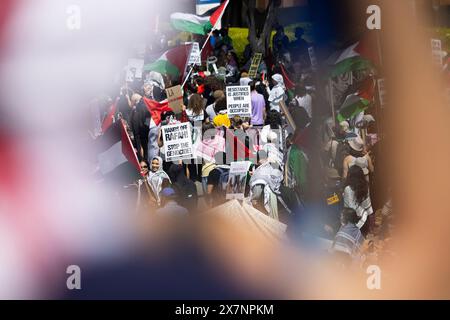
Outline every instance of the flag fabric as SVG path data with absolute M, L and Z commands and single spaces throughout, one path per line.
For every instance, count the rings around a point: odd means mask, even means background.
M 166 111 L 172 111 L 172 110 L 169 106 L 168 100 L 165 100 L 160 102 L 149 99 L 143 96 L 143 100 L 147 108 L 151 115 L 153 122 L 158 126 L 161 122 L 161 114 Z
M 117 107 L 118 97 L 115 102 L 111 105 L 109 110 L 108 113 L 104 119 L 102 123 L 101 130 L 102 128 L 102 133 L 106 132 L 106 130 L 114 123 L 115 117 L 114 119 L 117 109 Z
M 140 166 L 134 149 L 125 127 L 123 120 L 119 120 L 111 125 L 104 133 L 104 134 L 95 140 L 98 165 L 100 173 L 103 177 L 110 176 L 123 176 L 127 179 L 133 180 L 140 173 Z
M 143 69 L 145 71 L 155 71 L 161 74 L 166 74 L 171 76 L 176 79 L 180 79 L 183 77 L 191 50 L 191 44 L 185 44 L 172 48 L 165 52 L 155 61 L 151 63 L 145 65 Z
M 287 90 L 291 90 L 291 89 L 295 88 L 295 83 L 291 81 L 289 77 L 288 76 L 287 71 L 285 69 L 283 64 L 280 64 L 282 76 L 283 76 L 284 83 Z
M 176 29 L 180 31 L 184 31 L 196 34 L 206 35 L 211 29 L 215 28 L 217 23 L 221 18 L 228 4 L 229 0 L 225 0 L 210 16 L 200 16 L 192 14 L 178 12 L 171 14 L 170 18 L 172 26 Z
M 366 110 L 374 100 L 375 88 L 375 83 L 372 77 L 368 77 L 363 82 L 358 92 L 352 94 L 347 96 L 343 104 L 338 112 L 337 118 L 339 122 L 352 118 L 361 112 Z
M 375 47 L 371 38 L 365 37 L 363 39 L 348 47 L 342 51 L 334 53 L 328 60 L 328 64 L 332 64 L 332 69 L 330 73 L 331 77 L 336 77 L 343 74 L 351 71 L 355 71 L 367 69 L 374 67 L 379 65 L 379 59 Z

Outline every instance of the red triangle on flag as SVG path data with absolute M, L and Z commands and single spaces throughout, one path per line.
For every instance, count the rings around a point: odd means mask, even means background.
M 161 116 L 162 112 L 167 111 L 172 111 L 171 107 L 170 109 L 167 99 L 162 102 L 155 101 L 147 98 L 143 97 L 144 102 L 147 108 L 150 113 L 152 118 L 156 125 L 159 125 L 161 122 Z

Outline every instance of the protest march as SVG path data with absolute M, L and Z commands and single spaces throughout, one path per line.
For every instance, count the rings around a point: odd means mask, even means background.
M 220 23 L 230 1 L 218 3 L 208 11 L 209 18 L 177 12 L 171 14 L 171 25 L 176 31 L 190 34 L 188 41 L 165 46 L 154 61 L 130 57 L 118 95 L 111 98 L 112 104 L 104 110 L 101 128 L 91 131 L 102 132 L 93 139 L 104 140 L 117 124 L 124 125 L 135 154 L 124 157 L 123 149 L 107 155 L 127 160 L 127 173 L 118 180 L 103 174 L 101 181 L 127 186 L 128 196 L 138 198 L 135 209 L 149 215 L 171 210 L 193 215 L 220 207 L 235 199 L 235 206 L 249 205 L 269 218 L 292 228 L 301 237 L 317 237 L 328 252 L 346 263 L 364 264 L 364 242 L 381 244 L 389 238 L 393 204 L 387 180 L 377 174 L 383 162 L 379 146 L 383 143 L 383 132 L 379 132 L 378 119 L 387 96 L 380 71 L 382 66 L 375 39 L 366 32 L 346 47 L 340 47 L 319 62 L 312 42 L 304 41 L 305 30 L 298 26 L 294 31 L 295 40 L 290 41 L 281 22 L 273 22 L 274 36 L 266 52 L 256 52 L 251 42 L 247 43 L 245 57 L 235 50 L 229 27 Z M 111 160 L 102 155 L 98 162 L 100 172 L 105 174 L 104 166 L 108 166 L 107 172 L 125 170 L 122 161 L 113 162 L 122 165 L 112 169 Z M 179 177 L 171 174 L 174 170 L 184 177 L 182 186 L 176 182 Z M 439 49 L 436 43 L 433 50 Z

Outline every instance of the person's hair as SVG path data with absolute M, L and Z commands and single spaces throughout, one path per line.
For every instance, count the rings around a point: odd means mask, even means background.
M 350 187 L 355 193 L 356 199 L 358 204 L 360 204 L 367 198 L 369 190 L 369 186 L 364 174 L 362 168 L 356 165 L 354 165 L 349 168 L 346 182 L 346 186 L 350 186 Z
M 303 97 L 307 93 L 306 88 L 302 85 L 297 85 L 295 88 L 295 93 L 298 97 L 299 96 Z
M 357 214 L 355 210 L 350 208 L 344 208 L 341 213 L 342 217 L 342 222 L 345 224 L 349 223 L 356 224 L 360 219 Z
M 203 109 L 204 105 L 204 101 L 201 95 L 195 93 L 191 95 L 189 99 L 187 108 L 191 110 L 192 110 L 195 115 L 199 115 Z
M 223 110 L 227 109 L 227 104 L 225 96 L 224 98 L 221 98 L 216 101 L 214 107 L 216 113 L 217 113 Z
M 217 152 L 214 157 L 215 161 L 215 163 L 219 165 L 226 164 L 226 156 L 225 152 L 219 151 L 221 152 Z
M 250 90 L 252 91 L 256 90 L 256 85 L 254 81 L 250 81 L 252 82 L 249 82 Z
M 282 123 L 282 118 L 280 112 L 279 112 L 275 110 L 270 110 L 267 115 L 266 119 L 266 123 L 269 124 L 271 129 L 278 129 L 281 127 Z
M 304 34 L 304 30 L 300 27 L 296 27 L 294 32 L 297 39 L 299 39 L 299 37 L 300 37 Z
M 148 161 L 145 159 L 143 159 L 139 161 L 139 165 L 142 161 L 143 162 L 147 165 L 148 169 L 150 169 L 150 165 Z
M 236 115 L 237 116 L 235 116 L 231 119 L 231 123 L 232 127 L 236 128 L 237 127 L 241 126 L 243 123 L 243 121 L 241 117 Z
M 204 79 L 201 77 L 196 77 L 194 81 L 198 84 L 196 85 L 203 85 L 204 83 Z
M 293 119 L 296 124 L 298 130 L 304 129 L 310 121 L 311 120 L 307 112 L 304 108 L 299 108 L 294 106 L 291 110 L 291 115 Z
M 181 164 L 178 164 L 172 163 L 167 173 L 173 183 L 175 183 L 181 188 L 189 184 L 190 180 L 187 178 L 183 167 Z
M 203 134 L 207 131 L 215 128 L 213 123 L 209 122 L 205 123 L 203 123 L 202 126 L 202 132 Z
M 225 86 L 224 82 L 220 80 L 214 76 L 209 76 L 205 78 L 205 88 L 208 88 L 213 92 L 217 90 L 224 90 Z
M 175 113 L 172 111 L 164 111 L 163 113 L 162 111 L 161 117 L 161 121 L 165 121 L 169 119 L 171 117 L 175 117 Z
M 359 151 L 352 149 L 354 148 L 349 147 L 349 154 L 354 157 L 357 158 L 362 157 L 364 156 L 364 152 L 363 151 Z

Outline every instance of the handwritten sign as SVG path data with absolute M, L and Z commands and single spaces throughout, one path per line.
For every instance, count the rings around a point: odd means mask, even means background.
M 173 110 L 175 114 L 177 114 L 181 113 L 182 109 L 183 101 L 183 96 L 180 84 L 176 86 L 172 87 L 166 89 L 166 93 L 169 105 L 169 107 Z

